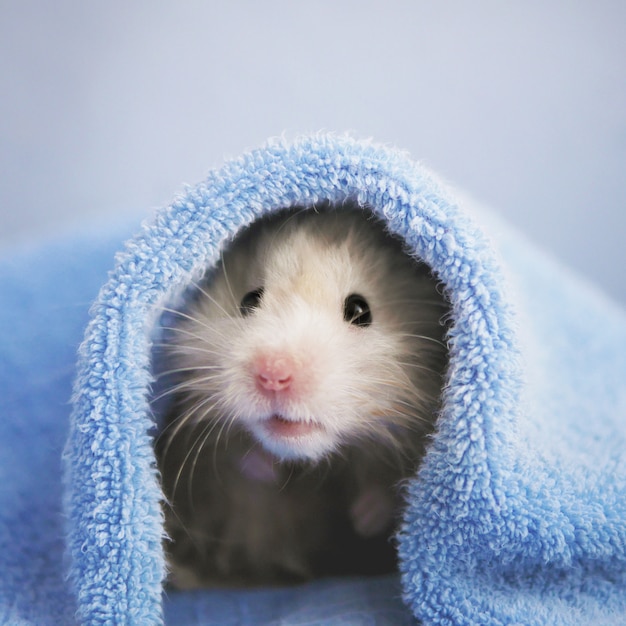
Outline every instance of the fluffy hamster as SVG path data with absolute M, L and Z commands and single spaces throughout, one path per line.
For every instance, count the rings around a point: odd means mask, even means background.
M 381 573 L 395 568 L 395 551 L 390 539 L 397 517 L 400 481 L 414 473 L 437 411 L 447 354 L 442 320 L 447 308 L 428 269 L 408 256 L 399 241 L 387 234 L 381 224 L 361 208 L 285 211 L 255 223 L 227 249 L 218 268 L 198 284 L 185 309 L 175 312 L 165 349 L 167 389 L 162 393 L 172 400 L 155 446 L 166 500 L 165 510 L 171 585 L 181 588 L 217 585 L 283 584 L 325 575 Z

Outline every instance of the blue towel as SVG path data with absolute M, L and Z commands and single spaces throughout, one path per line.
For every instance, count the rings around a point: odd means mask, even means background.
M 626 624 L 626 315 L 600 293 L 565 270 L 488 212 L 453 194 L 403 153 L 343 137 L 316 135 L 289 142 L 273 142 L 213 172 L 139 230 L 112 262 L 128 231 L 112 228 L 5 254 L 0 261 L 0 618 L 2 624 L 225 624 L 412 624 L 417 617 L 424 624 L 561 624 Z M 159 309 L 219 257 L 220 249 L 242 228 L 263 214 L 285 207 L 330 202 L 339 204 L 348 198 L 373 209 L 437 274 L 451 303 L 450 359 L 441 414 L 422 466 L 410 484 L 399 537 L 400 575 L 375 579 L 326 580 L 290 589 L 163 593 L 162 521 L 159 486 L 151 444 L 152 417 L 149 408 L 151 343 Z

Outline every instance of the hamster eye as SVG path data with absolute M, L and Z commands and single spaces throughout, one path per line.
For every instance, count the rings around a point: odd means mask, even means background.
M 244 295 L 240 303 L 240 307 L 239 308 L 240 312 L 244 317 L 252 313 L 255 309 L 259 307 L 263 292 L 263 288 L 260 288 L 249 292 Z
M 369 305 L 365 299 L 358 294 L 351 294 L 345 299 L 344 306 L 344 320 L 349 323 L 359 326 L 369 326 L 372 322 L 372 315 Z

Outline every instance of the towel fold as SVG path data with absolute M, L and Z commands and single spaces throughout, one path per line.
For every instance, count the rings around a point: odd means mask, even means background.
M 314 134 L 292 142 L 274 141 L 214 171 L 140 228 L 112 262 L 125 232 L 92 233 L 0 259 L 0 407 L 0 624 L 160 624 L 226 624 L 281 623 L 411 623 L 416 616 L 423 624 L 626 624 L 626 316 L 617 306 L 531 245 L 513 229 L 446 188 L 403 153 L 344 137 Z M 149 407 L 152 338 L 160 309 L 217 260 L 224 245 L 255 218 L 283 208 L 328 202 L 339 205 L 347 199 L 370 208 L 433 269 L 451 303 L 450 361 L 437 428 L 418 473 L 410 482 L 399 538 L 400 578 L 324 581 L 289 590 L 182 593 L 164 597 L 161 497 L 151 440 L 153 420 Z M 76 371 L 75 351 L 82 337 Z

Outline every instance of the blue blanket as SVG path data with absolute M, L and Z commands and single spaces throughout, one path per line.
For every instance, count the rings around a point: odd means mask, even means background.
M 136 232 L 113 263 L 114 252 L 130 232 L 112 228 L 4 255 L 0 267 L 0 624 L 93 624 L 266 624 L 317 623 L 436 624 L 626 624 L 626 315 L 600 293 L 567 272 L 494 217 L 455 197 L 404 154 L 342 137 L 320 135 L 270 144 L 216 170 Z M 151 340 L 159 309 L 216 260 L 223 245 L 253 219 L 282 207 L 349 200 L 370 206 L 436 272 L 451 303 L 450 362 L 438 426 L 418 475 L 411 481 L 399 537 L 400 575 L 375 579 L 327 580 L 292 589 L 163 593 L 162 521 L 159 486 L 151 444 L 152 417 L 149 408 Z

